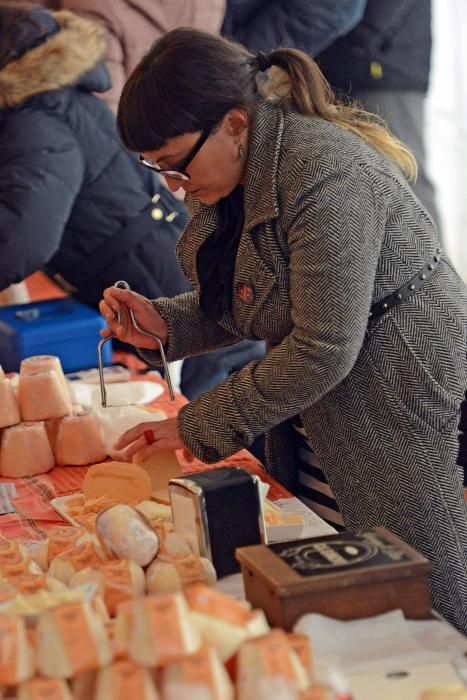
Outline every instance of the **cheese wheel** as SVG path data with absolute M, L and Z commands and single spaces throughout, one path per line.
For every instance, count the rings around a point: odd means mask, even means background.
M 20 423 L 20 416 L 19 409 L 13 387 L 9 379 L 0 377 L 0 428 L 8 427 Z
M 286 685 L 296 692 L 306 690 L 310 684 L 309 676 L 292 647 L 284 630 L 275 629 L 265 635 L 252 639 L 246 640 L 239 649 L 237 659 L 237 682 L 238 700 L 251 700 L 255 697 L 252 693 L 255 689 L 257 698 L 259 688 L 266 678 L 277 679 L 281 678 Z
M 0 664 L 0 686 L 16 685 L 32 677 L 34 670 L 33 656 L 32 651 L 28 643 L 25 621 L 21 616 L 6 614 L 0 614 L 0 639 L 1 643 Z
M 54 452 L 57 464 L 78 466 L 100 462 L 106 458 L 107 454 L 104 442 L 103 432 L 94 415 L 85 412 L 75 415 L 66 416 L 59 422 L 54 445 Z
M 68 389 L 63 386 L 57 373 L 52 370 L 47 370 L 34 374 L 20 373 L 18 388 L 18 402 L 21 416 L 23 421 L 42 421 L 48 419 L 64 417 L 72 412 L 72 405 Z
M 196 697 L 204 691 L 203 697 L 213 700 L 234 700 L 234 690 L 226 670 L 215 650 L 210 647 L 204 647 L 196 653 L 166 665 L 163 670 L 162 679 L 162 687 L 164 700 L 183 700 L 190 697 Z
M 98 593 L 103 599 L 109 614 L 115 616 L 119 604 L 134 597 L 144 595 L 146 588 L 145 576 L 142 568 L 133 561 L 127 559 L 105 563 L 97 567 L 92 567 L 81 570 L 70 581 L 68 585 L 72 588 L 91 582 L 96 584 Z
M 205 558 L 200 558 L 191 553 L 175 555 L 161 554 L 151 563 L 146 572 L 146 585 L 149 593 L 171 593 L 181 591 L 187 586 L 197 583 L 209 585 L 214 585 L 217 579 L 215 570 L 210 561 Z
M 37 626 L 38 643 L 37 648 L 37 660 L 40 673 L 48 677 L 66 678 L 73 677 L 85 672 L 94 670 L 110 663 L 111 659 L 110 649 L 104 625 L 88 602 L 73 602 L 45 610 L 40 614 Z
M 48 471 L 54 467 L 54 458 L 43 422 L 32 422 L 30 423 L 22 423 L 5 429 L 1 438 L 0 457 L 0 475 L 5 477 L 18 478 L 34 476 Z
M 224 662 L 233 656 L 238 650 L 241 644 L 249 638 L 267 633 L 270 629 L 262 611 L 252 611 L 247 604 L 233 599 L 229 596 L 217 590 L 201 585 L 194 585 L 185 589 L 184 594 L 189 607 L 192 621 L 200 633 L 204 643 L 213 646 L 217 651 Z
M 17 700 L 74 700 L 66 682 L 60 679 L 52 678 L 35 678 L 21 685 L 16 693 Z
M 158 700 L 159 697 L 150 673 L 145 669 L 131 661 L 127 660 L 120 660 L 103 669 L 98 673 L 94 700 L 143 700 Z
M 129 463 L 117 462 L 104 462 L 106 463 L 92 465 L 88 470 L 83 483 L 83 490 L 85 501 L 104 496 L 111 498 L 115 503 L 136 504 L 149 499 L 151 492 L 151 483 L 148 475 L 141 467 Z
M 157 555 L 159 548 L 159 538 L 156 532 L 142 514 L 135 509 L 127 505 L 119 504 L 106 509 L 99 514 L 96 521 L 96 530 L 99 537 L 107 549 L 119 558 L 130 559 L 143 567 L 150 563 Z
M 201 637 L 191 622 L 187 605 L 182 593 L 153 595 L 137 599 L 132 603 L 132 628 L 130 632 L 129 655 L 136 662 L 146 666 L 155 667 L 163 665 L 181 657 L 197 652 L 201 646 Z

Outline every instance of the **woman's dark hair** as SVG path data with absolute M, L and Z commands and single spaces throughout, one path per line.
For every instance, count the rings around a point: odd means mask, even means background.
M 42 43 L 49 36 L 57 31 L 58 26 L 48 11 L 42 6 L 36 3 L 24 1 L 0 0 L 0 69 L 10 62 L 19 58 L 27 51 Z
M 416 163 L 410 151 L 389 133 L 383 121 L 354 104 L 338 102 L 315 61 L 300 50 L 281 48 L 256 56 L 240 45 L 228 39 L 190 28 L 179 28 L 168 33 L 156 41 L 131 74 L 123 89 L 118 108 L 117 125 L 124 144 L 131 150 L 140 152 L 158 150 L 171 138 L 185 134 L 210 129 L 220 122 L 230 109 L 243 107 L 253 121 L 259 101 L 267 99 L 280 103 L 284 110 L 293 109 L 302 114 L 317 116 L 332 122 L 357 134 L 394 161 L 410 177 L 416 176 Z

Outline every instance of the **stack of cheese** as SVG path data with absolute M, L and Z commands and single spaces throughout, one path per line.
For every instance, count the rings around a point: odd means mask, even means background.
M 73 414 L 68 386 L 58 356 L 34 356 L 21 361 L 17 396 L 10 380 L 0 373 L 0 476 L 17 478 L 48 472 L 55 464 L 82 465 L 105 459 L 106 453 L 102 432 L 93 415 L 85 413 Z

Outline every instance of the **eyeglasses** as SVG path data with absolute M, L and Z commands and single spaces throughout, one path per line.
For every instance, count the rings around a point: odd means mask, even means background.
M 190 174 L 186 172 L 186 169 L 211 134 L 211 129 L 207 130 L 203 130 L 200 136 L 187 156 L 180 165 L 173 168 L 167 169 L 160 168 L 156 163 L 145 158 L 140 154 L 138 158 L 139 163 L 151 169 L 164 176 L 175 180 L 184 181 L 189 181 L 191 178 Z

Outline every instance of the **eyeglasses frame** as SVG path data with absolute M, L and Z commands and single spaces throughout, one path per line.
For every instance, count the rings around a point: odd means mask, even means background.
M 192 161 L 211 134 L 213 129 L 206 129 L 202 131 L 200 136 L 197 140 L 187 156 L 183 161 L 180 168 L 161 168 L 156 164 L 146 159 L 139 153 L 138 161 L 141 165 L 145 166 L 163 176 L 176 180 L 185 181 L 189 181 L 191 178 L 190 174 L 186 172 L 186 169 Z M 182 177 L 176 177 L 175 173 Z

